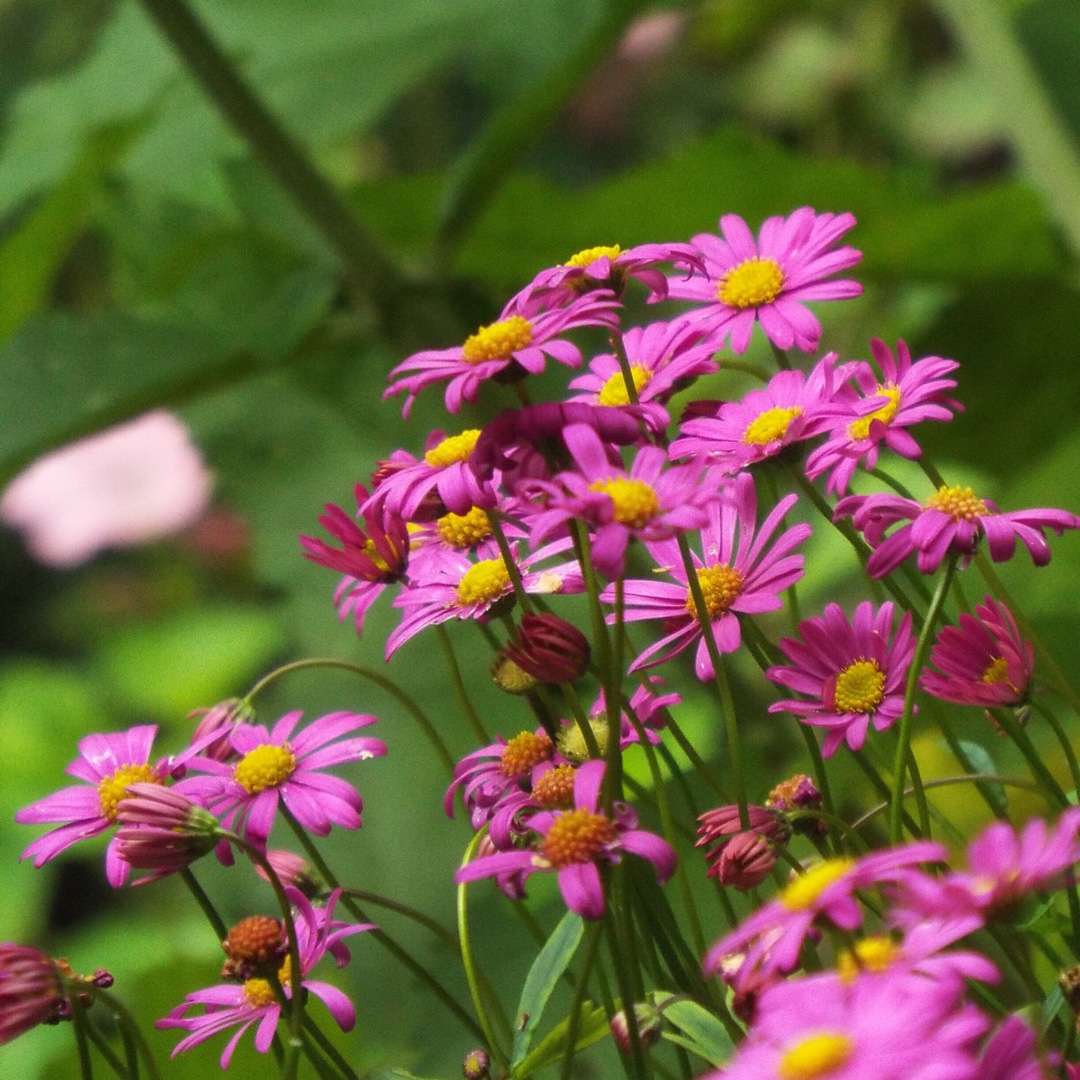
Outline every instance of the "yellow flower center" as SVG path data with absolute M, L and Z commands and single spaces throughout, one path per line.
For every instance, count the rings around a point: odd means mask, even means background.
M 479 562 L 471 567 L 463 576 L 459 583 L 457 591 L 457 601 L 462 607 L 490 601 L 500 596 L 510 585 L 509 573 L 502 559 L 497 558 Z
M 564 265 L 585 268 L 596 260 L 605 256 L 612 260 L 618 257 L 622 251 L 621 246 L 616 244 L 611 246 L 596 246 L 579 251 L 568 259 Z
M 513 315 L 506 319 L 482 327 L 465 341 L 463 348 L 463 356 L 466 363 L 474 365 L 487 361 L 500 360 L 509 360 L 514 352 L 528 346 L 532 340 L 532 324 L 522 316 Z
M 837 970 L 843 980 L 848 983 L 853 982 L 859 973 L 863 971 L 882 973 L 890 967 L 898 955 L 898 949 L 891 939 L 881 936 L 871 936 L 856 943 L 852 950 L 846 950 L 839 955 L 837 963 Z
M 843 1034 L 821 1033 L 803 1040 L 786 1052 L 779 1062 L 777 1072 L 779 1080 L 819 1080 L 842 1068 L 849 1060 L 854 1049 L 853 1039 Z
M 364 544 L 363 548 L 364 554 L 372 560 L 380 571 L 384 573 L 390 572 L 390 567 L 378 552 L 375 542 L 369 539 Z
M 717 298 L 723 303 L 739 309 L 761 306 L 772 302 L 782 291 L 785 281 L 785 275 L 777 262 L 771 259 L 751 258 L 728 271 L 720 280 L 717 290 Z
M 532 792 L 532 800 L 544 809 L 558 809 L 572 807 L 575 770 L 572 765 L 560 765 L 544 774 L 536 783 Z
M 250 794 L 254 795 L 268 788 L 280 785 L 292 775 L 296 767 L 296 757 L 288 745 L 263 744 L 246 753 L 234 769 L 234 779 Z
M 741 593 L 744 583 L 742 576 L 737 570 L 725 563 L 697 569 L 696 573 L 710 619 L 715 619 L 729 608 Z M 687 592 L 686 609 L 696 620 L 698 614 L 692 593 L 688 587 Z
M 981 681 L 990 685 L 1005 683 L 1016 690 L 1009 679 L 1008 663 L 1004 657 L 995 657 L 981 676 Z
M 457 463 L 464 463 L 470 456 L 481 434 L 481 429 L 470 429 L 453 436 L 449 436 L 425 453 L 425 462 L 432 467 L 444 468 Z
M 583 809 L 574 809 L 560 815 L 555 819 L 540 849 L 541 854 L 554 866 L 560 869 L 568 865 L 592 861 L 596 854 L 612 843 L 617 838 L 617 831 L 614 823 L 606 817 Z
M 888 425 L 896 415 L 900 407 L 901 393 L 898 387 L 890 383 L 885 385 L 879 385 L 873 396 L 886 396 L 889 400 L 886 405 L 871 413 L 852 422 L 849 426 L 848 430 L 851 437 L 857 440 L 866 439 L 869 435 L 871 423 L 876 420 Z
M 854 861 L 847 858 L 834 858 L 823 861 L 795 879 L 780 894 L 780 899 L 784 907 L 791 911 L 802 911 L 811 908 L 826 888 L 842 878 L 854 866 Z
M 508 741 L 502 752 L 500 770 L 505 777 L 519 776 L 529 771 L 536 765 L 552 756 L 554 748 L 552 740 L 546 735 L 539 735 L 528 731 L 524 731 Z
M 884 695 L 885 675 L 874 660 L 858 660 L 841 671 L 837 677 L 834 695 L 834 707 L 837 713 L 870 713 L 882 702 Z
M 630 528 L 642 528 L 659 513 L 660 507 L 658 496 L 653 488 L 643 480 L 630 478 L 615 477 L 609 479 L 596 481 L 588 486 L 591 491 L 603 492 L 611 498 L 613 505 L 613 515 L 615 521 Z
M 608 378 L 599 394 L 599 404 L 603 406 L 618 406 L 630 404 L 630 400 L 623 374 L 620 370 Z M 638 396 L 652 378 L 652 371 L 646 367 L 634 363 L 631 367 L 632 380 Z
M 162 780 L 158 777 L 153 766 L 146 764 L 123 766 L 99 782 L 98 791 L 102 815 L 110 821 L 115 821 L 119 803 L 127 797 L 127 788 L 131 783 L 140 782 L 162 784 Z
M 925 502 L 924 509 L 937 509 L 949 515 L 956 521 L 973 520 L 981 516 L 987 516 L 989 511 L 985 503 L 975 496 L 971 487 L 953 487 L 943 486 Z
M 776 407 L 762 413 L 749 424 L 743 435 L 742 441 L 748 445 L 762 446 L 783 438 L 793 420 L 802 415 L 803 409 L 798 406 L 784 408 Z
M 462 549 L 473 547 L 491 535 L 492 529 L 486 512 L 478 507 L 473 507 L 464 515 L 449 513 L 437 519 L 437 528 L 444 542 L 453 548 Z
M 244 996 L 251 1007 L 256 1009 L 268 1007 L 274 1004 L 276 999 L 273 989 L 268 980 L 260 978 L 252 978 L 246 980 L 243 985 Z

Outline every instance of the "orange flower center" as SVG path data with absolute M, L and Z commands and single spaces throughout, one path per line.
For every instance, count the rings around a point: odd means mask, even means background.
M 583 809 L 574 809 L 560 815 L 555 819 L 540 849 L 540 853 L 555 867 L 560 869 L 571 864 L 590 862 L 601 851 L 616 840 L 617 832 L 614 822 L 602 815 L 592 813 Z
M 710 619 L 714 619 L 726 611 L 741 593 L 744 585 L 743 577 L 737 570 L 725 563 L 697 569 L 696 573 Z M 697 620 L 697 610 L 692 593 L 688 587 L 687 591 L 686 610 Z
M 502 752 L 500 770 L 505 777 L 519 776 L 530 771 L 536 765 L 551 758 L 554 748 L 552 740 L 546 735 L 523 731 L 508 741 Z
M 725 273 L 718 284 L 717 298 L 723 303 L 741 310 L 752 307 L 758 307 L 772 302 L 782 291 L 785 281 L 785 275 L 776 260 L 751 258 Z
M 511 359 L 513 353 L 528 346 L 532 340 L 532 324 L 522 316 L 515 315 L 500 321 L 482 327 L 465 341 L 463 348 L 463 356 L 466 363 L 474 365 L 487 361 Z
M 532 800 L 545 809 L 568 809 L 572 806 L 575 769 L 570 765 L 560 765 L 544 774 L 533 787 Z

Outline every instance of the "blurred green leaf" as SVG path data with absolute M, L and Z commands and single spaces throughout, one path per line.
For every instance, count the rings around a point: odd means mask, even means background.
M 540 1069 L 557 1063 L 565 1055 L 569 1024 L 568 1020 L 563 1020 L 520 1062 L 513 1076 L 528 1077 Z M 575 1051 L 578 1052 L 597 1042 L 608 1034 L 609 1028 L 604 1009 L 586 1002 L 582 1009 Z
M 656 995 L 657 1005 L 663 1008 L 663 1017 L 681 1030 L 686 1038 L 673 1037 L 670 1032 L 664 1032 L 664 1037 L 685 1047 L 717 1068 L 723 1068 L 734 1052 L 734 1045 L 729 1034 L 719 1019 L 694 1001 L 688 1000 L 676 1000 L 664 1005 L 660 995 Z

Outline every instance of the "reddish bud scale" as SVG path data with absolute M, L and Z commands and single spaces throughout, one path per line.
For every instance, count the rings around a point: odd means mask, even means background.
M 517 644 L 504 646 L 503 654 L 529 675 L 541 682 L 553 684 L 573 682 L 582 676 L 588 668 L 591 657 L 591 650 L 587 638 L 573 625 L 555 615 L 530 613 L 522 616 Z

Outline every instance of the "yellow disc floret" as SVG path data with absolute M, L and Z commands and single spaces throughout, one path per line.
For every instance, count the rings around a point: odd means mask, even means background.
M 540 849 L 542 855 L 555 867 L 560 869 L 571 864 L 590 862 L 602 850 L 616 840 L 617 832 L 614 822 L 604 816 L 581 809 L 574 809 L 558 816 L 553 823 Z
M 899 388 L 891 384 L 879 385 L 872 397 L 888 397 L 888 403 L 877 410 L 856 420 L 849 425 L 848 430 L 851 437 L 856 440 L 866 439 L 869 435 L 871 423 L 876 420 L 889 425 L 899 410 L 901 398 L 901 393 Z
M 870 713 L 880 704 L 884 697 L 885 675 L 874 660 L 858 660 L 844 668 L 837 676 L 834 694 L 834 707 L 837 713 Z
M 519 776 L 530 771 L 536 765 L 551 758 L 554 750 L 553 740 L 546 735 L 523 731 L 508 741 L 502 752 L 500 763 L 500 772 L 507 777 Z
M 791 911 L 802 911 L 812 907 L 824 890 L 847 874 L 854 864 L 853 860 L 846 858 L 834 858 L 823 861 L 798 877 L 785 887 L 779 897 L 784 907 Z
M 473 507 L 464 515 L 449 513 L 439 518 L 436 523 L 440 536 L 446 544 L 454 548 L 461 549 L 473 547 L 491 535 L 492 531 L 490 521 L 485 511 L 478 507 Z
M 751 258 L 728 271 L 720 280 L 717 290 L 717 297 L 720 302 L 741 310 L 771 303 L 782 291 L 786 277 L 776 260 Z
M 743 433 L 742 442 L 748 445 L 763 446 L 783 438 L 793 420 L 802 415 L 803 409 L 797 405 L 790 407 L 776 407 L 762 413 L 751 422 Z
M 534 785 L 531 799 L 538 805 L 547 810 L 572 807 L 575 771 L 572 765 L 560 765 L 545 773 Z
M 492 601 L 504 593 L 510 587 L 510 577 L 506 566 L 501 558 L 479 561 L 462 576 L 457 589 L 457 601 L 461 606 L 465 606 Z
M 714 619 L 725 612 L 741 593 L 744 585 L 743 577 L 736 569 L 725 563 L 697 569 L 696 573 L 710 619 Z M 692 592 L 687 588 L 686 610 L 696 619 L 698 615 Z
M 857 942 L 852 949 L 841 952 L 837 959 L 837 970 L 844 982 L 853 982 L 860 972 L 881 973 L 887 971 L 899 954 L 899 950 L 893 941 L 887 937 L 874 935 Z
M 268 980 L 260 978 L 252 978 L 245 981 L 242 989 L 246 1000 L 252 1008 L 265 1008 L 275 1004 L 276 998 L 272 987 Z
M 989 509 L 983 501 L 975 496 L 972 487 L 955 487 L 941 486 L 937 492 L 928 499 L 924 507 L 926 509 L 936 509 L 951 516 L 955 521 L 972 520 L 989 514 Z
M 620 370 L 608 378 L 599 393 L 599 404 L 603 406 L 620 406 L 630 404 L 630 399 L 623 374 Z M 630 368 L 635 392 L 639 395 L 652 378 L 653 372 L 645 366 L 634 364 Z
M 474 365 L 487 361 L 511 359 L 514 352 L 528 346 L 532 341 L 532 324 L 522 316 L 515 315 L 482 327 L 465 341 L 463 348 L 463 357 L 466 363 Z
M 481 429 L 469 429 L 454 436 L 448 436 L 434 447 L 426 452 L 424 459 L 427 464 L 433 467 L 442 468 L 467 461 L 476 445 L 481 433 Z
M 296 767 L 296 758 L 291 748 L 287 745 L 264 744 L 256 747 L 247 753 L 234 768 L 234 779 L 250 794 L 254 795 L 268 788 L 282 784 L 292 775 Z
M 845 1034 L 823 1032 L 802 1040 L 783 1055 L 778 1064 L 777 1073 L 780 1080 L 821 1080 L 844 1066 L 849 1060 L 854 1049 L 853 1040 Z
M 992 685 L 1004 683 L 1009 685 L 1015 692 L 1016 688 L 1009 679 L 1009 668 L 1007 660 L 1003 657 L 995 657 L 981 676 L 981 682 Z
M 163 783 L 152 765 L 146 764 L 124 765 L 98 783 L 98 792 L 102 815 L 110 821 L 115 821 L 119 804 L 127 795 L 127 788 L 132 783 L 139 782 L 159 784 Z
M 588 267 L 592 263 L 598 259 L 606 256 L 609 260 L 613 260 L 621 254 L 622 250 L 621 246 L 616 244 L 611 246 L 597 246 L 581 250 L 566 260 L 564 265 L 582 268 Z
M 603 492 L 611 498 L 613 505 L 613 516 L 615 521 L 630 528 L 642 528 L 658 514 L 660 509 L 659 499 L 654 489 L 647 483 L 639 479 L 620 477 L 614 477 L 609 479 L 596 481 L 588 486 L 591 491 Z

